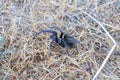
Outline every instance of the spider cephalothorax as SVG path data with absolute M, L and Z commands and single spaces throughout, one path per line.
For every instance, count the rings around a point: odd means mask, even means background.
M 78 49 L 77 45 L 79 42 L 79 41 L 75 39 L 69 34 L 65 33 L 59 28 L 55 26 L 51 27 L 48 28 L 52 28 L 56 30 L 56 29 L 60 31 L 61 32 L 60 37 L 58 36 L 56 31 L 50 29 L 48 30 L 42 30 L 36 33 L 35 36 L 36 36 L 42 32 L 45 33 L 43 32 L 48 32 L 53 34 L 51 35 L 50 36 L 50 37 L 52 40 L 50 44 L 50 56 L 51 54 L 52 48 L 52 44 L 55 42 L 59 44 L 61 47 L 66 48 L 67 54 L 70 55 L 68 49 L 73 48 L 75 48 L 77 53 L 78 53 Z

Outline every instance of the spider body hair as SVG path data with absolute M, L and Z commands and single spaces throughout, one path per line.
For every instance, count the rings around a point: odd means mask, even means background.
M 43 32 L 43 33 L 48 32 L 48 33 L 52 33 L 52 35 L 50 35 L 50 37 L 52 40 L 50 43 L 50 54 L 51 56 L 52 46 L 54 42 L 58 43 L 61 47 L 66 48 L 66 51 L 68 55 L 70 55 L 68 49 L 73 48 L 75 48 L 77 53 L 78 53 L 78 49 L 77 44 L 80 42 L 75 39 L 69 34 L 65 33 L 59 28 L 55 26 L 52 27 L 48 27 L 51 28 L 52 28 L 61 32 L 60 37 L 58 37 L 57 32 L 53 30 L 42 30 L 36 33 L 35 36 L 36 36 Z

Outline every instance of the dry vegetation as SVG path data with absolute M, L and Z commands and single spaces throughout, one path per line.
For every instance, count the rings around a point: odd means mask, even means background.
M 115 49 L 111 56 L 98 76 L 96 80 L 120 80 L 120 0 L 0 0 L 0 80 L 91 80 L 94 76 L 104 60 L 113 46 L 113 42 L 99 24 L 97 23 L 82 11 L 86 12 L 92 16 L 104 26 L 105 28 L 115 40 L 117 44 Z M 79 45 L 79 54 L 76 54 L 74 49 L 70 49 L 71 56 L 66 55 L 66 50 L 55 43 L 53 46 L 53 50 L 52 52 L 53 56 L 49 56 L 49 51 L 50 53 L 49 46 L 51 40 L 48 39 L 49 33 L 44 34 L 40 34 L 36 39 L 33 39 L 33 34 L 38 31 L 42 29 L 47 29 L 51 25 L 55 25 L 61 28 L 65 32 L 69 32 L 71 35 L 82 43 L 83 46 Z

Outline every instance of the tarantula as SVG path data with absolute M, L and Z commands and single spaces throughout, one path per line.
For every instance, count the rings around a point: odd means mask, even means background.
M 43 32 L 44 33 L 45 32 L 52 33 L 52 35 L 50 35 L 50 37 L 52 40 L 50 44 L 50 54 L 51 56 L 52 46 L 54 42 L 58 43 L 61 47 L 66 48 L 66 51 L 69 56 L 70 56 L 68 49 L 73 48 L 75 48 L 77 53 L 78 53 L 78 49 L 77 44 L 80 43 L 79 41 L 73 38 L 70 34 L 66 33 L 65 33 L 59 28 L 55 26 L 51 27 L 48 28 L 54 28 L 56 31 L 56 29 L 60 31 L 61 32 L 60 37 L 58 37 L 57 32 L 53 30 L 49 29 L 50 30 L 42 30 L 36 33 L 35 32 L 35 37 L 39 34 Z

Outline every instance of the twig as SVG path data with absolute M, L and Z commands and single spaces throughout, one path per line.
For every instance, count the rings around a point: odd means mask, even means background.
M 112 28 L 118 30 L 120 30 L 120 28 L 116 26 L 112 26 L 112 25 L 106 23 L 102 23 L 102 24 Z
M 81 11 L 92 19 L 102 27 L 103 29 L 113 42 L 114 45 L 113 46 L 106 57 L 102 64 L 95 75 L 92 80 L 95 80 L 105 65 L 108 60 L 110 56 L 114 50 L 116 46 L 116 43 L 114 39 L 105 28 L 100 22 L 89 14 L 84 11 L 80 9 L 80 11 Z

